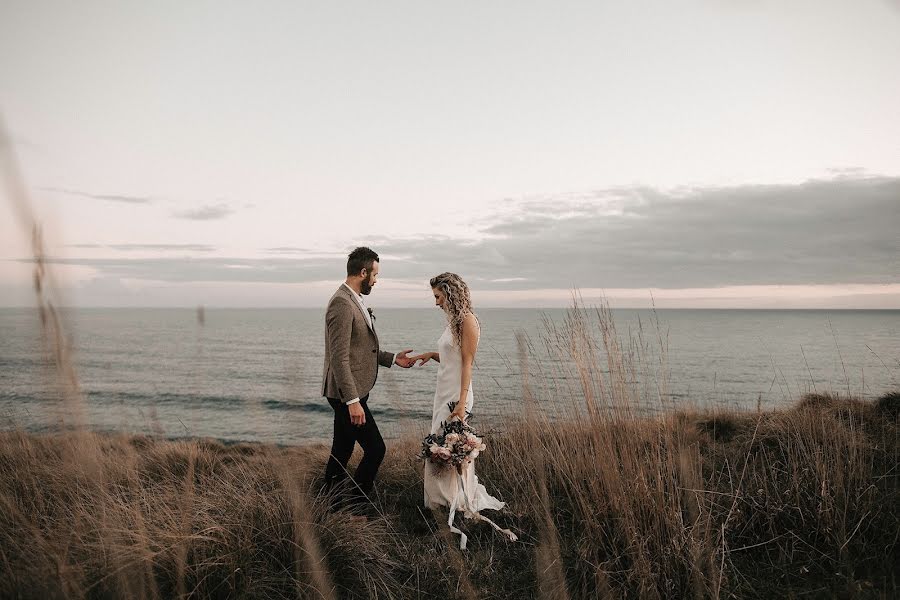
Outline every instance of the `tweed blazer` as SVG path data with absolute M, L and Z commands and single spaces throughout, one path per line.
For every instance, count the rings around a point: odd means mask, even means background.
M 370 328 L 362 308 L 350 289 L 342 284 L 330 299 L 326 313 L 325 349 L 322 392 L 325 397 L 346 401 L 366 396 L 373 387 L 377 379 L 379 365 L 390 368 L 393 364 L 394 354 L 380 350 L 378 338 L 374 328 L 374 317 Z

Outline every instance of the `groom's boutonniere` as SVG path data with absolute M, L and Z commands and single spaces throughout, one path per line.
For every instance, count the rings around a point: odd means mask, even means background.
M 376 318 L 373 310 L 371 307 L 367 307 L 367 310 L 371 320 L 374 325 Z

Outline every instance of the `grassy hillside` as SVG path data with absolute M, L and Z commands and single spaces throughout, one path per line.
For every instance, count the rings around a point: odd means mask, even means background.
M 511 544 L 484 523 L 463 523 L 470 536 L 469 551 L 460 553 L 446 528 L 446 514 L 421 510 L 422 480 L 415 436 L 390 444 L 380 475 L 376 504 L 382 516 L 359 524 L 340 514 L 328 514 L 316 492 L 327 451 L 325 447 L 226 446 L 213 441 L 171 441 L 76 432 L 52 435 L 0 433 L 0 596 L 14 598 L 192 598 L 396 597 L 401 598 L 632 597 L 890 597 L 896 592 L 900 514 L 897 431 L 900 394 L 891 393 L 872 403 L 823 395 L 806 395 L 792 409 L 766 413 L 717 413 L 675 412 L 656 418 L 613 412 L 553 424 L 533 414 L 488 437 L 489 450 L 478 459 L 478 473 L 491 492 L 510 502 L 508 510 L 496 515 L 497 523 L 518 533 L 521 541 Z

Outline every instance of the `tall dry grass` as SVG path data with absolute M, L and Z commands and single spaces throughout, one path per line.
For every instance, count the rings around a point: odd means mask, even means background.
M 447 532 L 444 515 L 423 511 L 421 463 L 414 457 L 420 440 L 410 436 L 390 444 L 380 475 L 375 505 L 381 516 L 362 524 L 327 510 L 317 488 L 328 450 L 323 447 L 228 446 L 209 440 L 179 441 L 92 434 L 83 427 L 83 402 L 40 232 L 7 144 L 0 142 L 5 188 L 34 239 L 35 290 L 48 352 L 69 417 L 57 435 L 0 432 L 0 597 L 21 598 L 568 598 L 891 597 L 895 592 L 900 507 L 897 430 L 900 394 L 890 392 L 874 403 L 822 394 L 806 396 L 794 408 L 773 412 L 705 412 L 671 403 L 665 330 L 654 319 L 620 335 L 608 307 L 588 311 L 577 302 L 562 323 L 545 322 L 540 340 L 520 339 L 521 408 L 488 437 L 489 450 L 478 459 L 479 476 L 510 506 L 495 519 L 518 533 L 521 542 L 509 543 L 484 524 L 468 524 L 469 552 L 461 553 Z
M 0 436 L 0 597 L 170 598 L 429 598 L 436 597 L 649 598 L 890 597 L 896 590 L 897 537 L 900 526 L 897 429 L 900 394 L 886 394 L 876 403 L 822 394 L 807 395 L 792 408 L 770 412 L 705 412 L 687 408 L 648 413 L 645 402 L 660 390 L 639 377 L 665 362 L 646 351 L 637 367 L 616 332 L 607 312 L 576 309 L 537 344 L 522 339 L 523 410 L 489 437 L 489 449 L 478 461 L 479 477 L 510 506 L 495 519 L 518 533 L 522 541 L 511 544 L 484 524 L 462 523 L 470 537 L 469 552 L 461 553 L 447 532 L 444 514 L 422 510 L 422 478 L 415 435 L 391 443 L 380 475 L 376 506 L 381 515 L 362 524 L 324 510 L 327 503 L 318 493 L 319 475 L 328 451 L 325 447 L 228 446 L 212 441 L 177 441 L 71 432 L 44 436 L 9 431 Z M 547 373 L 571 368 L 581 383 L 564 391 L 572 405 L 568 416 L 546 410 L 566 382 Z

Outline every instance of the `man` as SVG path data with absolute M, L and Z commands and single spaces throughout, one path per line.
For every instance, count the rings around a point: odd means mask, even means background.
M 406 350 L 396 355 L 380 350 L 372 311 L 366 307 L 364 297 L 369 294 L 376 283 L 379 271 L 379 256 L 369 248 L 359 247 L 349 254 L 347 264 L 347 278 L 330 299 L 326 313 L 326 324 L 323 393 L 334 410 L 334 428 L 331 455 L 326 466 L 325 485 L 328 491 L 347 481 L 347 466 L 356 442 L 360 444 L 364 453 L 354 475 L 355 486 L 351 486 L 351 500 L 359 504 L 371 495 L 376 475 L 385 453 L 385 444 L 367 404 L 369 393 L 376 381 L 379 365 L 390 368 L 394 364 L 408 369 L 415 362 L 406 356 L 412 350 Z

